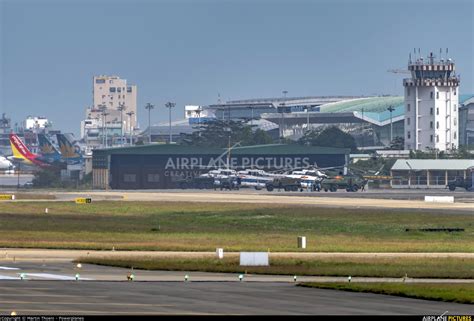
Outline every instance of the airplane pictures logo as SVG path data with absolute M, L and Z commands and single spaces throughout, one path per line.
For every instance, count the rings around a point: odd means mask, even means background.
M 185 170 L 203 168 L 201 169 L 216 167 L 225 167 L 228 165 L 232 168 L 246 168 L 248 167 L 256 169 L 272 168 L 276 170 L 280 170 L 292 168 L 307 167 L 314 165 L 310 161 L 308 157 L 254 157 L 230 158 L 228 163 L 224 157 L 212 158 L 207 162 L 200 157 L 169 157 L 165 167 L 166 170 Z

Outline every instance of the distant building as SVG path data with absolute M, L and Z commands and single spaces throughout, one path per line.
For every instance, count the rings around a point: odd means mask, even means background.
M 93 102 L 92 106 L 86 109 L 86 119 L 81 122 L 81 137 L 88 145 L 95 146 L 102 144 L 105 145 L 105 137 L 107 137 L 107 145 L 110 146 L 121 142 L 121 137 L 129 134 L 137 129 L 137 86 L 128 84 L 127 80 L 119 78 L 118 76 L 95 76 L 93 79 Z M 126 113 L 134 113 L 130 116 Z
M 474 95 L 468 99 L 464 101 L 460 104 L 459 113 L 459 144 L 462 145 L 467 146 L 469 149 L 474 150 Z
M 39 116 L 28 116 L 23 122 L 23 129 L 28 130 L 32 130 L 32 131 L 41 129 L 45 129 L 50 123 L 48 119 L 44 117 Z
M 423 150 L 436 149 L 442 151 L 456 149 L 459 145 L 459 119 L 458 115 L 459 107 L 459 84 L 460 80 L 455 73 L 455 63 L 450 59 L 440 59 L 436 61 L 432 52 L 425 62 L 421 56 L 413 62 L 410 57 L 408 68 L 411 73 L 411 78 L 404 79 L 403 84 L 405 88 L 405 149 L 412 150 Z

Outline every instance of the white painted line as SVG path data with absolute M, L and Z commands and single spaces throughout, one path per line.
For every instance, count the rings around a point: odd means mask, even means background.
M 15 279 L 13 280 L 17 280 L 20 278 L 18 277 L 14 277 L 2 275 L 0 275 L 0 280 L 11 280 Z
M 0 266 L 0 270 L 21 270 L 19 268 L 15 268 L 9 267 Z
M 71 276 L 59 275 L 55 274 L 43 273 L 27 273 L 26 276 L 33 277 L 43 278 L 47 279 L 64 280 L 75 280 L 75 277 Z M 79 278 L 79 280 L 90 280 L 92 279 L 84 278 Z

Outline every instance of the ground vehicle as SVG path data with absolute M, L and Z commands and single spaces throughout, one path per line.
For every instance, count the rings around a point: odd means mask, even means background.
M 368 182 L 361 177 L 353 175 L 337 175 L 327 178 L 323 179 L 321 183 L 321 189 L 326 192 L 328 191 L 335 192 L 339 189 L 345 189 L 349 192 L 356 192 L 363 186 Z
M 472 189 L 473 185 L 473 180 L 472 178 L 468 178 L 464 179 L 463 177 L 456 177 L 455 179 L 448 182 L 447 189 L 448 187 L 450 191 L 455 191 L 456 187 L 464 188 L 468 191 Z
M 278 177 L 266 183 L 266 187 L 267 191 L 272 191 L 276 188 L 280 189 L 284 189 L 286 191 L 296 191 L 301 188 L 301 181 L 299 178 L 287 177 Z
M 220 188 L 220 190 L 227 189 L 232 190 L 237 189 L 238 191 L 240 184 L 240 178 L 232 176 L 228 176 L 228 177 L 215 178 L 214 181 L 214 187 L 216 188 Z
M 206 189 L 210 189 L 214 188 L 214 178 L 212 177 L 206 177 L 200 176 L 198 177 L 191 178 L 189 179 L 185 179 L 179 182 L 178 184 L 180 188 L 184 189 L 191 188 Z
M 261 177 L 255 176 L 245 175 L 240 177 L 240 186 L 243 187 L 253 187 L 257 190 L 260 190 L 266 187 L 266 183 L 269 182 L 273 181 L 273 179 L 269 177 Z

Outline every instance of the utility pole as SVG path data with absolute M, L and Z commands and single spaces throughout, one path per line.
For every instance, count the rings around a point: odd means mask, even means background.
M 151 125 L 150 121 L 151 117 L 151 109 L 155 108 L 153 107 L 155 106 L 149 103 L 146 103 L 148 104 L 144 107 L 148 110 L 149 126 L 148 125 L 149 136 L 149 144 L 151 144 Z
M 280 134 L 279 143 L 282 143 L 282 141 L 284 134 L 284 114 L 286 102 L 286 96 L 288 92 L 289 91 L 286 90 L 282 91 L 283 95 L 283 101 L 280 105 L 281 109 L 281 113 L 280 130 Z
M 174 106 L 175 108 L 175 103 L 171 102 L 167 102 L 165 105 L 165 107 L 169 109 L 169 142 L 171 145 L 172 141 L 172 136 L 171 119 L 171 110 Z
M 134 145 L 133 144 L 133 139 L 132 122 L 132 117 L 135 113 L 132 111 L 125 113 L 129 116 L 129 120 L 130 136 L 130 146 Z
M 307 131 L 308 133 L 310 129 L 309 128 L 309 108 L 308 106 L 306 110 L 307 116 Z
M 390 145 L 393 140 L 393 127 L 392 116 L 392 112 L 396 109 L 392 106 L 390 106 L 386 109 L 390 112 Z
M 106 144 L 105 139 L 105 130 L 106 130 L 104 117 L 105 117 L 104 115 L 107 109 L 106 105 L 102 104 L 97 106 L 99 107 L 99 111 L 101 112 L 102 119 L 101 117 L 102 127 L 102 146 L 103 148 Z
M 118 110 L 120 111 L 121 121 L 121 144 L 119 145 L 123 146 L 124 144 L 123 126 L 123 111 L 126 110 L 126 107 L 123 102 L 122 104 L 119 105 Z

